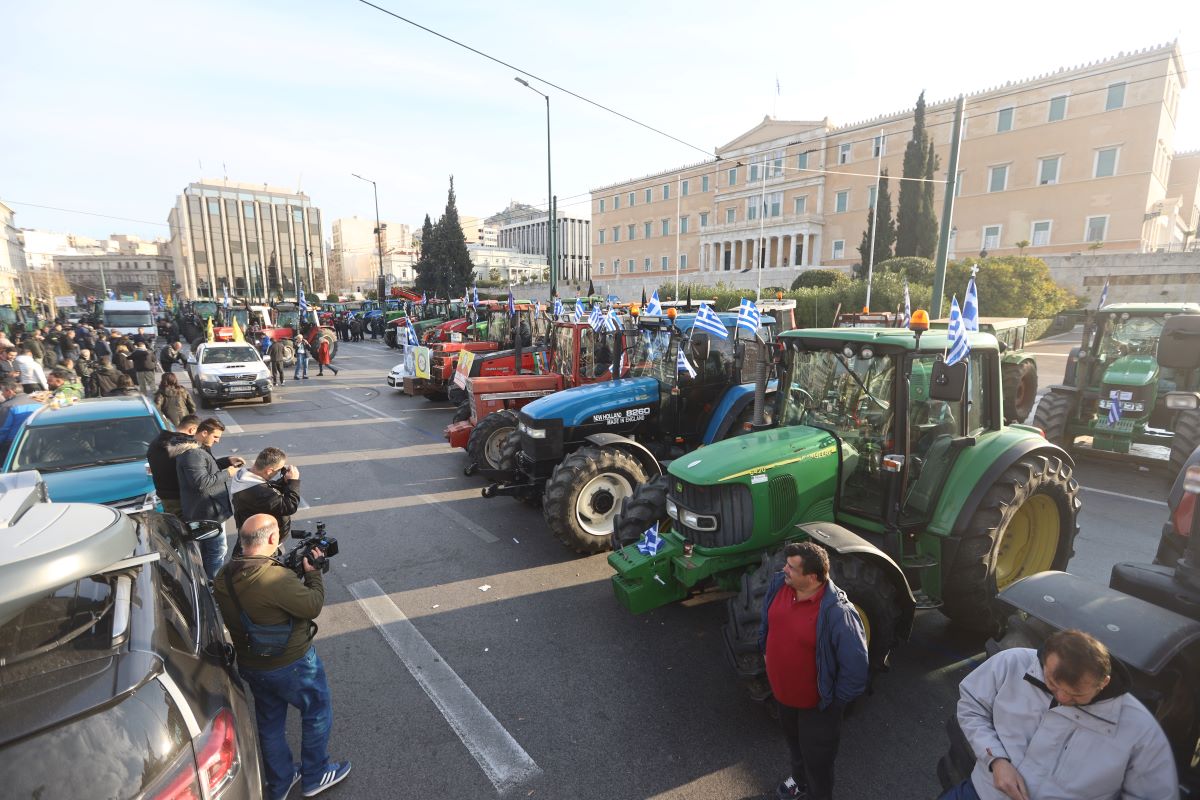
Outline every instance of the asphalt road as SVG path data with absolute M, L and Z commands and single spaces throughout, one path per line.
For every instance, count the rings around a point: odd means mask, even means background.
M 671 606 L 638 617 L 629 614 L 613 599 L 605 556 L 576 557 L 548 535 L 540 513 L 506 498 L 482 499 L 480 479 L 462 476 L 463 455 L 442 440 L 450 408 L 389 390 L 384 379 L 396 353 L 372 341 L 340 345 L 339 376 L 287 382 L 270 405 L 246 402 L 219 411 L 229 427 L 216 453 L 252 456 L 265 445 L 282 447 L 301 471 L 304 503 L 294 527 L 309 528 L 322 519 L 342 549 L 329 576 L 317 647 L 325 662 L 335 702 L 331 755 L 354 760 L 353 775 L 326 796 L 403 798 L 494 797 L 612 800 L 655 798 L 756 798 L 768 796 L 786 771 L 786 751 L 772 719 L 743 694 L 722 655 L 723 602 Z M 982 639 L 954 631 L 937 612 L 920 612 L 913 636 L 846 723 L 838 770 L 840 797 L 933 798 L 939 793 L 934 765 L 945 748 L 943 725 L 957 698 L 957 682 L 982 656 Z M 1084 490 L 1083 530 L 1071 570 L 1102 583 L 1117 560 L 1149 560 L 1165 513 L 1163 477 L 1108 463 L 1081 462 L 1076 472 Z M 1035 344 L 1043 385 L 1060 378 L 1069 339 Z M 298 746 L 299 728 L 293 717 L 290 733 Z

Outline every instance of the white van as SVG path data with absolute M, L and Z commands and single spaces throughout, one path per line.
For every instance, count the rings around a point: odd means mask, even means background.
M 152 335 L 156 334 L 156 325 L 150 303 L 146 301 L 129 301 L 105 300 L 102 305 L 101 316 L 103 324 L 107 329 L 119 332 L 123 335 L 135 335 L 140 327 L 147 334 Z

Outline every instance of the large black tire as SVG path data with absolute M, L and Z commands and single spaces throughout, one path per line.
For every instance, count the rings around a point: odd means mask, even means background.
M 1002 379 L 1004 420 L 1005 424 L 1024 423 L 1033 409 L 1038 387 L 1038 377 L 1035 361 L 1028 359 L 1017 363 L 1007 363 L 1002 365 Z
M 490 414 L 476 424 L 469 437 L 466 449 L 469 462 L 485 469 L 496 469 L 500 466 L 503 447 L 512 432 L 516 431 L 518 422 L 516 413 L 511 410 L 503 409 Z
M 784 559 L 782 548 L 771 553 L 763 553 L 759 567 L 742 575 L 740 591 L 728 603 L 724 637 L 727 657 L 752 698 L 757 701 L 769 701 L 772 696 L 758 639 L 761 623 L 762 607 L 770 579 L 783 569 Z M 868 651 L 872 672 L 885 671 L 892 652 L 898 643 L 897 633 L 900 611 L 895 586 L 878 565 L 852 555 L 842 555 L 829 550 L 831 578 L 855 606 L 863 621 L 868 640 Z
M 1037 406 L 1033 420 L 1032 425 L 1042 430 L 1047 440 L 1062 447 L 1067 448 L 1071 443 L 1067 441 L 1067 427 L 1071 414 L 1073 404 L 1071 397 L 1066 394 L 1050 391 L 1043 395 Z
M 456 409 L 455 413 L 452 418 L 452 423 L 470 420 L 471 412 L 469 401 L 460 404 Z
M 385 343 L 389 348 L 396 349 L 399 347 L 396 328 L 392 327 L 385 330 L 384 339 Z
M 295 344 L 290 340 L 283 340 L 284 348 L 284 356 L 283 365 L 286 367 L 292 367 L 296 364 Z
M 669 486 L 669 476 L 661 475 L 637 486 L 632 496 L 626 499 L 620 512 L 614 519 L 617 541 L 620 547 L 636 542 L 656 521 L 662 526 L 669 521 L 666 511 L 666 503 Z
M 1001 629 L 1005 618 L 1003 609 L 995 598 L 999 590 L 1022 577 L 1047 570 L 1063 570 L 1073 553 L 1073 543 L 1078 531 L 1079 488 L 1070 465 L 1056 456 L 1036 453 L 1025 456 L 1006 469 L 986 492 L 959 538 L 953 560 L 942 567 L 942 612 L 964 628 L 992 633 Z
M 200 394 L 197 398 L 197 404 L 200 409 L 211 409 L 212 405 L 209 400 L 205 398 Z
M 1178 413 L 1174 426 L 1174 437 L 1172 441 L 1169 462 L 1169 480 L 1173 484 L 1196 448 L 1200 446 L 1200 410 L 1186 410 Z
M 625 451 L 611 447 L 602 448 L 588 446 L 571 453 L 557 466 L 545 487 L 543 513 L 551 532 L 570 548 L 579 553 L 592 554 L 610 550 L 613 519 L 625 499 L 631 496 L 635 487 L 649 479 L 646 470 L 638 460 Z
M 465 390 L 452 383 L 448 386 L 446 393 L 447 400 L 457 406 L 459 406 L 468 401 L 468 396 Z
M 268 394 L 264 396 L 263 395 L 262 400 L 263 404 L 268 404 L 272 403 L 273 398 L 273 394 Z
M 500 450 L 500 462 L 497 468 L 515 476 L 517 467 L 517 457 L 521 449 L 521 436 L 519 431 L 514 429 L 508 436 Z M 510 495 L 514 500 L 528 506 L 536 508 L 542 505 L 542 495 L 538 493 L 524 494 Z

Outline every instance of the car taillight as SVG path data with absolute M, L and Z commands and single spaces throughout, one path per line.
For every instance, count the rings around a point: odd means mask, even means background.
M 191 750 L 185 748 L 173 766 L 144 796 L 149 800 L 201 800 L 202 794 Z
M 234 720 L 230 709 L 223 709 L 214 719 L 200 738 L 196 746 L 196 761 L 201 779 L 207 784 L 209 797 L 216 797 L 236 776 L 239 765 L 239 757 Z
M 1196 509 L 1196 494 L 1184 493 L 1172 516 L 1172 523 L 1177 534 L 1185 537 L 1190 536 L 1194 514 Z

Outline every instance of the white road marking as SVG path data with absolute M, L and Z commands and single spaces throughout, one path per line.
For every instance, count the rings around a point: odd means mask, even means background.
M 226 432 L 230 434 L 240 434 L 244 433 L 242 426 L 236 422 L 232 416 L 228 412 L 223 409 L 216 409 L 214 414 L 226 427 Z
M 349 585 L 348 589 L 410 673 L 434 703 L 498 792 L 502 793 L 540 774 L 540 768 L 445 661 L 372 578 Z
M 406 421 L 397 417 L 393 417 L 360 401 L 348 396 L 334 391 L 329 391 L 331 395 L 343 401 L 354 405 L 373 415 L 377 418 L 400 423 Z
M 455 509 L 427 494 L 417 494 L 419 498 L 426 503 L 437 508 L 439 512 L 443 513 L 452 518 L 480 539 L 488 543 L 494 543 L 498 541 L 496 537 L 463 514 Z
M 1088 491 L 1129 500 L 1141 502 L 1163 507 L 1168 507 L 1168 503 L 1164 501 L 1121 493 L 1113 491 L 1083 486 L 1081 488 Z

